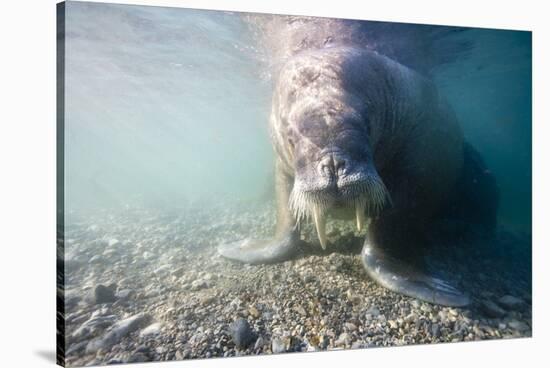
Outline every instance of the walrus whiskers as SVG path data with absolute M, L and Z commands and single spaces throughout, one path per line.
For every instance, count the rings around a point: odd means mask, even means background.
M 389 201 L 391 204 L 391 200 L 388 190 L 378 175 L 369 175 L 366 179 L 353 184 L 343 189 L 345 207 L 351 208 L 355 209 L 356 224 L 358 231 L 362 231 L 365 227 L 366 219 L 375 216 L 382 211 Z M 319 240 L 323 249 L 326 249 L 326 225 L 327 213 L 337 200 L 330 193 L 326 193 L 319 191 L 310 191 L 302 189 L 302 185 L 298 182 L 293 188 L 289 201 L 289 206 L 293 214 L 296 221 L 295 227 L 303 222 L 307 222 L 312 219 L 316 229 Z

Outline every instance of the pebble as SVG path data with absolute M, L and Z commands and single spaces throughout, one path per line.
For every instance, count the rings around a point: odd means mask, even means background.
M 375 306 L 371 306 L 365 313 L 368 315 L 375 317 L 377 317 L 380 313 L 379 309 Z
M 71 338 L 75 341 L 80 341 L 84 339 L 88 339 L 94 335 L 98 331 L 102 330 L 107 327 L 111 326 L 116 320 L 116 316 L 112 315 L 105 316 L 95 313 L 87 320 L 77 329 L 71 334 Z
M 90 264 L 98 264 L 102 262 L 103 261 L 103 257 L 100 255 L 94 255 L 89 261 Z
M 197 291 L 208 287 L 208 285 L 204 280 L 200 279 L 198 280 L 196 280 L 191 283 L 191 290 Z
M 157 335 L 161 332 L 162 324 L 163 323 L 158 322 L 150 325 L 140 331 L 140 337 L 152 336 Z
M 410 304 L 412 307 L 417 309 L 420 308 L 421 304 L 421 302 L 415 299 L 411 301 Z
M 311 274 L 306 274 L 303 278 L 304 282 L 307 283 L 311 283 L 316 281 L 317 280 L 315 276 Z
M 127 361 L 129 363 L 131 363 L 146 362 L 150 360 L 146 355 L 140 352 L 139 353 L 135 353 L 131 355 Z
M 234 343 L 235 343 L 236 347 L 240 349 L 244 349 L 250 345 L 256 338 L 256 337 L 251 328 L 247 320 L 243 318 L 240 318 L 235 321 L 229 326 L 229 330 Z
M 81 341 L 81 342 L 73 344 L 67 349 L 66 354 L 67 355 L 69 356 L 84 350 L 85 349 L 88 342 L 89 341 Z
M 134 294 L 133 290 L 129 289 L 122 289 L 124 290 L 120 290 L 115 294 L 116 298 L 123 300 L 127 300 L 128 299 Z
M 496 304 L 494 302 L 487 300 L 486 300 L 481 303 L 481 308 L 484 313 L 489 317 L 494 318 L 503 317 L 506 313 L 506 312 Z
M 404 319 L 405 322 L 410 323 L 414 322 L 418 317 L 414 312 L 409 313 Z
M 428 313 L 432 311 L 432 307 L 428 304 L 424 304 L 426 303 L 422 304 L 420 308 L 422 312 Z
M 277 337 L 276 337 L 272 339 L 271 349 L 274 354 L 281 353 L 285 352 L 286 350 L 284 342 L 281 339 Z
M 182 352 L 183 351 L 177 350 L 175 354 L 175 358 L 178 360 L 183 360 L 185 358 Z
M 213 281 L 217 279 L 217 276 L 213 274 L 209 273 L 208 273 L 203 276 L 203 280 L 208 281 Z
M 92 291 L 89 299 L 92 304 L 96 304 L 113 303 L 116 299 L 114 292 L 111 288 L 104 286 L 106 285 L 98 284 Z
M 335 342 L 335 345 L 338 346 L 344 346 L 349 345 L 351 341 L 351 337 L 348 333 L 344 332 L 345 333 L 340 334 L 338 338 Z
M 303 316 L 307 316 L 307 313 L 305 309 L 300 305 L 299 305 L 294 308 L 296 312 Z
M 124 337 L 130 333 L 138 329 L 150 320 L 150 316 L 146 314 L 138 314 L 125 319 L 118 322 L 111 327 L 106 334 L 89 342 L 86 348 L 86 353 L 93 353 L 100 349 L 108 349 L 119 342 Z
M 161 275 L 166 274 L 170 271 L 171 267 L 170 265 L 166 264 L 161 266 L 160 266 L 153 271 L 156 275 Z
M 433 337 L 439 338 L 441 335 L 441 328 L 439 324 L 437 323 L 433 323 L 430 328 L 431 333 Z
M 498 304 L 502 307 L 508 310 L 520 310 L 524 305 L 525 304 L 523 300 L 519 298 L 509 295 L 505 295 L 498 300 Z
M 255 318 L 259 318 L 261 315 L 257 308 L 253 306 L 251 306 L 248 310 L 249 314 Z
M 264 345 L 264 340 L 261 336 L 259 337 L 258 338 L 255 343 L 254 348 L 256 350 L 260 348 Z
M 518 331 L 523 332 L 527 331 L 531 329 L 526 323 L 516 320 L 512 320 L 508 322 L 508 326 L 513 329 Z
M 365 348 L 365 345 L 362 341 L 358 340 L 356 341 L 354 341 L 351 346 L 351 349 L 358 349 Z

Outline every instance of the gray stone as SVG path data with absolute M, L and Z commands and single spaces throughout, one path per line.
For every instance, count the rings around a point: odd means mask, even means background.
M 307 274 L 305 275 L 304 275 L 303 279 L 305 283 L 309 283 L 314 282 L 317 280 L 315 276 L 311 274 Z
M 120 341 L 124 337 L 140 328 L 142 326 L 149 322 L 151 316 L 144 314 L 138 314 L 120 321 L 113 325 L 103 336 L 90 341 L 86 348 L 86 353 L 93 353 L 100 349 L 109 349 Z
M 412 307 L 417 309 L 420 308 L 421 304 L 418 300 L 414 299 L 415 300 L 410 301 L 410 304 Z
M 97 264 L 102 262 L 103 260 L 102 256 L 100 255 L 94 255 L 89 261 L 90 264 Z
M 299 305 L 294 308 L 296 312 L 297 312 L 301 315 L 303 316 L 307 316 L 307 313 L 305 309 L 300 305 Z
M 519 298 L 509 295 L 505 295 L 498 300 L 498 304 L 502 307 L 508 310 L 517 310 L 521 309 L 524 305 L 525 304 L 523 300 Z
M 191 289 L 194 290 L 194 291 L 203 289 L 208 287 L 208 285 L 204 280 L 200 279 L 198 280 L 196 280 L 191 283 Z
M 278 353 L 282 353 L 286 351 L 286 348 L 284 343 L 280 338 L 276 337 L 272 339 L 272 352 L 276 354 Z
M 116 316 L 112 315 L 103 316 L 98 313 L 95 313 L 87 320 L 77 329 L 71 334 L 72 341 L 76 342 L 89 339 L 95 335 L 100 331 L 112 325 L 116 320 Z
M 341 334 L 340 335 L 336 341 L 335 340 L 335 345 L 338 346 L 344 346 L 349 345 L 351 341 L 351 336 L 347 333 L 345 332 Z
M 507 313 L 506 312 L 496 304 L 494 302 L 487 300 L 486 300 L 481 303 L 481 310 L 489 317 L 494 318 L 498 318 L 503 316 Z
M 127 361 L 129 363 L 147 362 L 147 361 L 151 360 L 143 353 L 139 352 L 131 355 Z
M 182 360 L 184 359 L 184 355 L 183 355 L 182 351 L 178 350 L 177 352 L 176 350 L 175 357 L 178 360 Z
M 129 299 L 134 293 L 134 291 L 130 289 L 122 289 L 124 290 L 119 290 L 115 295 L 118 299 L 125 300 Z
M 230 325 L 229 328 L 233 341 L 238 349 L 244 349 L 247 347 L 255 340 L 255 336 L 247 320 L 242 318 L 239 318 Z
M 258 349 L 262 347 L 264 344 L 264 340 L 260 335 L 256 341 L 254 347 L 254 349 Z
M 380 312 L 378 308 L 375 306 L 371 306 L 366 312 L 366 314 L 371 316 L 375 317 L 379 316 Z
M 361 341 L 354 341 L 351 346 L 351 349 L 360 349 L 365 347 L 365 344 Z
M 436 338 L 439 338 L 441 335 L 441 328 L 439 324 L 437 323 L 433 323 L 430 328 L 432 336 Z
M 92 290 L 90 295 L 89 300 L 92 304 L 97 304 L 112 303 L 116 301 L 115 295 L 112 289 L 104 285 L 99 284 Z
M 66 352 L 66 355 L 71 355 L 82 351 L 85 349 L 88 342 L 89 341 L 82 341 L 78 343 L 72 344 Z
M 146 345 L 143 344 L 139 346 L 134 350 L 134 353 L 142 353 L 147 354 L 152 350 Z
M 156 275 L 163 275 L 167 274 L 171 270 L 171 266 L 166 264 L 160 266 L 153 271 Z
M 525 323 L 521 321 L 516 320 L 512 320 L 508 322 L 508 326 L 513 329 L 518 331 L 523 332 L 527 331 L 531 329 L 528 324 Z

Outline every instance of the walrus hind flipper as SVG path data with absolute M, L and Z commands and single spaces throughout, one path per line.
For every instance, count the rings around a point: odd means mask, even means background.
M 275 238 L 270 240 L 266 239 L 246 239 L 239 241 L 220 245 L 217 252 L 224 257 L 232 260 L 250 264 L 265 264 L 285 261 L 294 257 L 298 250 L 298 242 L 292 234 Z
M 467 306 L 470 302 L 469 298 L 458 290 L 443 280 L 423 274 L 423 273 L 384 253 L 368 242 L 366 242 L 361 253 L 362 260 L 367 272 L 370 277 L 382 286 L 395 292 L 399 293 L 431 303 L 447 306 L 460 307 Z

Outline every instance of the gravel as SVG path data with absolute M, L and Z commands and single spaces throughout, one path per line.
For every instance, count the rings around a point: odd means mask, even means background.
M 94 215 L 67 216 L 65 252 L 78 267 L 66 269 L 65 279 L 66 307 L 66 362 L 68 366 L 102 365 L 109 363 L 156 361 L 356 348 L 369 348 L 389 346 L 526 337 L 531 336 L 531 299 L 530 238 L 523 234 L 499 233 L 498 242 L 485 252 L 480 244 L 434 250 L 428 265 L 471 295 L 472 304 L 466 308 L 450 308 L 430 304 L 391 292 L 368 279 L 358 255 L 361 241 L 349 222 L 328 222 L 329 248 L 325 253 L 312 244 L 311 252 L 293 260 L 277 264 L 251 266 L 228 261 L 218 256 L 216 250 L 218 244 L 248 237 L 267 238 L 273 232 L 274 204 L 261 205 L 221 204 L 217 207 L 191 207 L 178 210 L 131 208 L 118 212 L 101 211 Z M 314 245 L 315 233 L 307 226 L 303 239 Z M 97 255 L 103 255 L 92 262 L 88 261 Z

